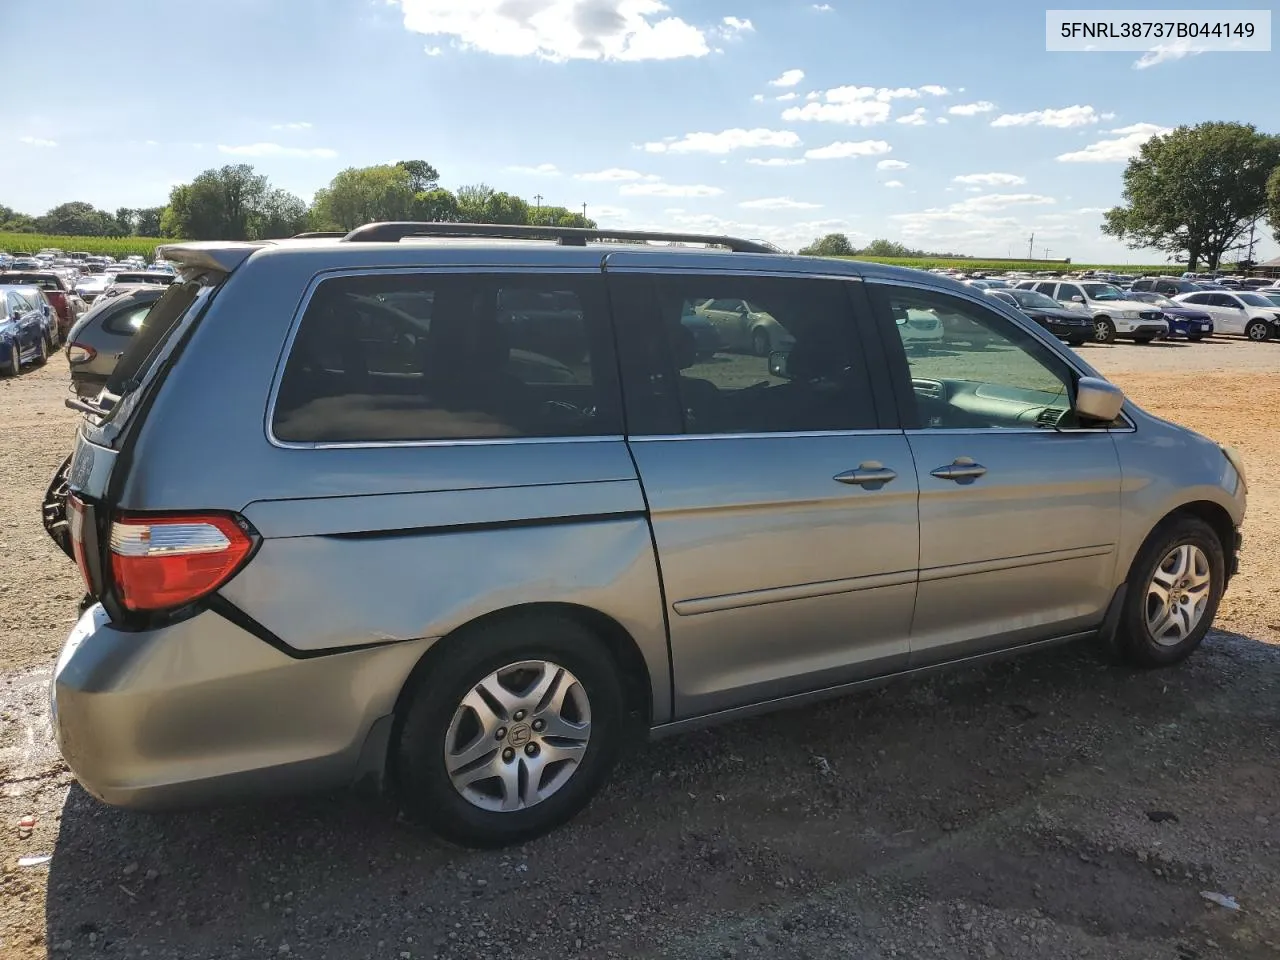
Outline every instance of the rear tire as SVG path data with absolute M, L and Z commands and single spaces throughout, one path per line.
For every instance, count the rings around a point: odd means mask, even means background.
M 625 699 L 615 662 L 598 638 L 576 621 L 559 615 L 528 615 L 465 631 L 467 636 L 444 641 L 451 645 L 424 670 L 403 710 L 393 750 L 394 773 L 404 809 L 452 842 L 473 847 L 497 847 L 522 842 L 557 828 L 578 813 L 605 782 L 615 762 L 626 726 Z M 586 734 L 565 739 L 544 731 L 579 729 L 585 708 Z M 567 747 L 577 749 L 577 761 L 548 762 L 547 758 Z M 530 690 L 551 682 L 548 693 L 521 701 L 526 674 Z M 497 683 L 508 702 L 504 708 L 491 694 Z M 463 782 L 468 775 L 492 769 L 496 774 Z M 477 752 L 492 740 L 492 751 Z M 530 775 L 538 778 L 530 794 Z M 509 800 L 512 810 L 497 809 Z
M 1252 320 L 1246 325 L 1245 334 L 1248 339 L 1253 342 L 1265 342 L 1270 338 L 1271 332 L 1271 325 L 1262 320 Z
M 1094 342 L 1109 345 L 1114 343 L 1116 338 L 1116 330 L 1114 325 L 1109 319 L 1105 318 L 1099 318 L 1094 321 Z
M 1212 527 L 1195 516 L 1178 516 L 1165 521 L 1152 532 L 1131 567 L 1117 638 L 1120 652 L 1131 665 L 1147 668 L 1166 666 L 1185 660 L 1202 641 L 1212 623 L 1225 587 L 1225 551 Z M 1199 582 L 1205 583 L 1201 598 Z

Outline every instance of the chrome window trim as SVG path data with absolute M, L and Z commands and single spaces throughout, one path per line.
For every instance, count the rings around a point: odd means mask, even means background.
M 840 431 L 800 431 L 702 434 L 664 434 L 627 436 L 629 442 L 705 441 L 745 439 L 786 439 L 854 437 L 871 436 L 882 437 L 888 435 L 902 436 L 905 432 L 899 428 L 887 428 Z
M 296 450 L 341 449 L 381 449 L 407 447 L 504 445 L 538 443 L 593 442 L 617 442 L 625 438 L 621 435 L 566 437 L 494 438 L 312 442 L 284 441 L 275 436 L 273 425 L 282 378 L 302 320 L 318 287 L 328 280 L 375 275 L 382 276 L 429 274 L 510 274 L 598 276 L 601 272 L 598 267 L 579 265 L 549 268 L 541 265 L 505 266 L 439 264 L 402 267 L 377 266 L 357 268 L 344 267 L 320 271 L 313 276 L 290 322 L 289 330 L 276 364 L 264 419 L 264 431 L 269 444 L 277 449 Z

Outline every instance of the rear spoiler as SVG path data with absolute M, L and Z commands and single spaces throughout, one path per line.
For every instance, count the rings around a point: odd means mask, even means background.
M 155 257 L 175 263 L 183 274 L 213 271 L 226 274 L 231 272 L 256 251 L 270 245 L 270 241 L 257 242 L 241 241 L 204 241 L 158 245 L 155 249 Z

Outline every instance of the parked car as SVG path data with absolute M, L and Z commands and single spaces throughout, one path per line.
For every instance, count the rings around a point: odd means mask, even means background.
M 43 291 L 45 296 L 57 315 L 59 342 L 64 340 L 71 327 L 87 308 L 86 303 L 77 294 L 69 282 L 63 276 L 51 271 L 25 271 L 12 270 L 0 272 L 0 285 L 34 286 Z
M 793 339 L 788 331 L 772 316 L 744 300 L 731 298 L 707 300 L 703 302 L 689 305 L 693 314 L 705 319 L 715 328 L 722 349 L 740 353 L 747 352 L 760 357 L 767 357 L 772 351 L 789 349 Z
M 1280 338 L 1280 312 L 1272 302 L 1261 294 L 1249 292 L 1211 291 L 1203 291 L 1177 296 L 1175 301 L 1203 310 L 1213 317 L 1215 333 L 1242 335 L 1255 342 L 1263 342 L 1273 338 Z
M 176 275 L 162 271 L 148 271 L 129 269 L 122 269 L 114 272 L 108 272 L 110 280 L 102 295 L 110 297 L 117 295 L 121 290 L 141 285 L 152 285 L 164 287 L 176 281 Z
M 915 350 L 926 350 L 930 347 L 941 344 L 947 337 L 947 329 L 939 312 L 929 309 L 913 309 L 904 307 L 893 311 L 893 317 L 898 334 L 908 352 Z M 968 325 L 961 336 L 965 336 L 972 332 L 974 325 Z
M 1198 341 L 1213 334 L 1213 317 L 1202 309 L 1175 301 L 1170 298 L 1157 293 L 1146 291 L 1139 291 L 1129 294 L 1132 298 L 1159 308 L 1169 326 L 1169 337 L 1182 336 L 1193 342 Z
M 714 324 L 705 316 L 693 312 L 691 305 L 685 304 L 681 317 L 681 323 L 690 336 L 685 346 L 692 351 L 696 361 L 705 362 L 713 358 L 721 348 L 720 336 Z
M 1119 337 L 1133 340 L 1142 345 L 1168 334 L 1168 327 L 1160 311 L 1139 301 L 1128 299 L 1124 293 L 1110 283 L 1088 281 L 1019 281 L 1019 289 L 1033 289 L 1055 299 L 1065 307 L 1087 312 L 1093 318 L 1095 342 L 1111 344 Z
M 1080 311 L 1067 309 L 1051 298 L 1034 290 L 1022 289 L 988 291 L 990 295 L 1015 307 L 1057 338 L 1064 340 L 1073 346 L 1080 346 L 1094 338 L 1095 330 L 1092 318 L 1084 315 Z
M 1199 291 L 1202 287 L 1188 275 L 1184 274 L 1182 278 L 1168 277 L 1146 277 L 1135 280 L 1130 288 L 1131 292 L 1153 292 L 1169 297 L 1173 297 L 1179 294 Z
M 18 288 L 11 286 L 0 286 L 0 304 L 4 312 L 0 319 L 0 369 L 8 376 L 17 376 L 25 364 L 43 365 L 49 355 L 47 325 L 49 320 L 38 301 L 31 296 L 32 288 Z
M 1241 279 L 1242 286 L 1249 289 L 1254 290 L 1266 287 L 1272 284 L 1271 280 L 1267 278 L 1255 277 Z
M 113 804 L 153 808 L 348 783 L 367 774 L 395 788 L 404 809 L 458 843 L 516 843 L 564 823 L 599 789 L 623 744 L 847 692 L 889 676 L 1094 637 L 1143 667 L 1178 663 L 1201 643 L 1235 568 L 1247 489 L 1237 453 L 1141 410 L 1073 353 L 1004 301 L 927 273 L 869 263 L 791 257 L 749 240 L 624 232 L 472 225 L 373 224 L 335 240 L 173 244 L 160 249 L 186 276 L 159 299 L 98 397 L 85 401 L 73 453 L 43 503 L 46 528 L 75 558 L 90 597 L 53 670 L 51 715 L 63 756 L 85 790 Z M 688 369 L 684 303 L 745 302 L 789 332 L 790 349 Z M 512 364 L 514 351 L 535 354 L 498 315 L 506 291 L 554 292 L 581 339 L 582 364 Z M 996 350 L 907 352 L 898 315 L 956 313 L 985 329 Z M 404 296 L 432 304 L 427 324 L 388 302 Z M 396 243 L 427 234 L 440 243 Z
M 111 282 L 110 277 L 105 273 L 100 272 L 89 274 L 79 279 L 75 286 L 76 293 L 87 304 L 91 304 L 103 294 Z
M 101 299 L 83 315 L 69 333 L 65 352 L 69 365 L 73 390 L 82 397 L 96 397 L 111 375 L 129 343 L 137 333 L 154 303 L 164 294 L 166 288 L 148 285 L 125 290 L 115 297 Z

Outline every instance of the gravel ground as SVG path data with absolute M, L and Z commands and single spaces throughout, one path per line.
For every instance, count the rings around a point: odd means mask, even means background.
M 488 854 L 456 850 L 401 821 L 379 800 L 346 794 L 182 814 L 140 815 L 104 807 L 79 789 L 48 741 L 46 693 L 51 663 L 74 618 L 78 576 L 39 528 L 38 505 L 48 478 L 68 448 L 75 418 L 61 406 L 66 370 L 60 358 L 0 388 L 0 875 L 0 957 L 307 958 L 637 957 L 701 958 L 1276 958 L 1280 953 L 1280 607 L 1274 591 L 1280 543 L 1280 345 L 1223 341 L 1196 345 L 1086 347 L 1083 353 L 1148 409 L 1239 447 L 1253 480 L 1243 568 L 1202 651 L 1179 669 L 1140 674 L 1104 663 L 1089 647 L 1067 648 L 640 747 L 624 761 L 610 786 L 575 824 L 526 847 Z M 1201 892 L 1235 897 L 1238 911 L 1210 903 Z M 18 857 L 52 853 L 48 865 L 18 867 Z

